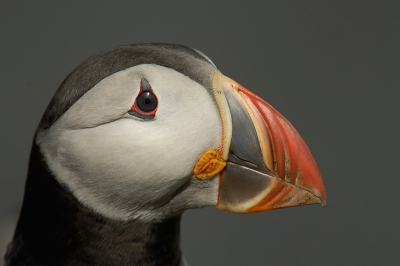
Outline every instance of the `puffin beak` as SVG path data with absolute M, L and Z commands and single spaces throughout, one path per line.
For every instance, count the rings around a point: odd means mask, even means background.
M 220 173 L 220 181 L 217 208 L 221 210 L 240 213 L 246 213 L 257 212 L 308 204 L 320 203 L 325 207 L 326 201 L 326 191 L 319 170 L 311 153 L 304 141 L 294 127 L 281 114 L 265 101 L 236 82 L 220 74 L 213 77 L 219 81 L 213 84 L 219 84 L 223 91 L 230 111 L 232 124 L 232 135 L 228 155 L 225 160 L 226 166 Z

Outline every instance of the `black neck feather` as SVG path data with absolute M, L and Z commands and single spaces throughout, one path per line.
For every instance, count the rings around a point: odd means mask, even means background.
M 32 149 L 23 205 L 13 241 L 9 246 L 6 256 L 6 265 L 143 265 L 179 265 L 181 257 L 179 244 L 180 234 L 180 215 L 160 222 L 149 223 L 136 220 L 127 222 L 114 220 L 103 217 L 95 213 L 78 202 L 74 196 L 57 182 L 51 174 L 36 144 L 34 144 Z

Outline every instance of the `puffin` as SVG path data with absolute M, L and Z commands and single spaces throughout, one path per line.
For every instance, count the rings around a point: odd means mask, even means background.
M 36 130 L 31 150 L 22 208 L 12 241 L 7 248 L 4 265 L 110 265 L 177 266 L 186 264 L 180 249 L 180 222 L 182 213 L 188 209 L 214 206 L 220 210 L 238 213 L 251 213 L 317 203 L 326 206 L 326 192 L 318 167 L 307 145 L 290 122 L 268 103 L 238 83 L 222 74 L 210 59 L 198 50 L 175 44 L 154 43 L 125 45 L 102 51 L 86 59 L 65 78 L 51 100 Z

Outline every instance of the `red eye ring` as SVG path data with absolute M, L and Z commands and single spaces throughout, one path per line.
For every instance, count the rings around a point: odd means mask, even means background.
M 154 118 L 158 108 L 158 100 L 152 89 L 151 89 L 144 91 L 141 87 L 140 90 L 136 99 L 129 112 L 128 113 L 134 116 L 145 119 L 150 119 Z

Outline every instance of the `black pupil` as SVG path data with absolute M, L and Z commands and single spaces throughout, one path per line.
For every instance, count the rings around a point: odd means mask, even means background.
M 146 91 L 147 92 L 142 92 L 137 98 L 136 103 L 137 101 L 137 106 L 141 111 L 146 112 L 150 112 L 154 110 L 157 106 L 157 100 L 153 93 Z

